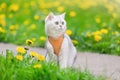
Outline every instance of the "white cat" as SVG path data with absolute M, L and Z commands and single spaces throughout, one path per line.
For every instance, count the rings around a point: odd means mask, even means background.
M 76 49 L 72 43 L 72 42 L 69 36 L 65 33 L 66 29 L 66 22 L 64 18 L 65 18 L 65 13 L 64 13 L 60 15 L 54 15 L 52 12 L 46 17 L 45 22 L 45 30 L 46 34 L 48 37 L 46 43 L 46 50 L 47 48 L 46 59 L 48 61 L 53 61 L 59 64 L 57 65 L 60 65 L 60 68 L 72 67 L 73 64 L 76 57 Z

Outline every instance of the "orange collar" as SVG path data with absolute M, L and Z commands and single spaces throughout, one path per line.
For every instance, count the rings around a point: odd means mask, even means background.
M 48 37 L 49 42 L 50 42 L 54 49 L 54 53 L 58 56 L 61 48 L 64 37 L 63 35 L 61 36 L 60 37 L 56 39 L 52 37 Z

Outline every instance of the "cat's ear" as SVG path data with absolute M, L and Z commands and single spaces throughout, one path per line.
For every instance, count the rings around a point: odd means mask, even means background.
M 61 13 L 61 17 L 64 18 L 65 18 L 65 13 L 66 15 L 65 11 L 62 15 Z
M 52 20 L 54 17 L 53 11 L 52 13 L 51 11 L 47 17 L 46 16 L 45 22 L 49 21 L 47 20 Z

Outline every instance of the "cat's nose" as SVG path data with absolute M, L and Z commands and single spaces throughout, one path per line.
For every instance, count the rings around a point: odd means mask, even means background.
M 62 27 L 62 25 L 58 26 L 61 27 Z

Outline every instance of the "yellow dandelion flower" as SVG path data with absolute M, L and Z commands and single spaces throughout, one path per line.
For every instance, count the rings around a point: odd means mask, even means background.
M 6 27 L 6 23 L 5 20 L 0 20 L 0 25 L 4 27 L 5 25 Z
M 27 26 L 30 22 L 30 20 L 28 19 L 24 21 L 24 25 Z
M 76 40 L 72 40 L 73 44 L 77 45 L 78 43 L 78 41 Z
M 36 38 L 32 38 L 32 41 L 36 41 Z
M 120 33 L 117 31 L 115 31 L 114 34 L 117 35 Z
M 98 17 L 96 18 L 95 19 L 96 23 L 101 23 L 101 19 Z
M 38 55 L 37 58 L 38 60 L 43 61 L 45 60 L 45 57 L 42 55 Z
M 15 12 L 19 10 L 19 5 L 17 4 L 12 4 L 11 6 L 10 4 L 9 11 L 14 11 Z
M 5 14 L 0 14 L 0 25 L 5 26 L 6 26 L 5 18 Z
M 16 49 L 18 53 L 25 54 L 26 52 L 26 51 L 23 47 L 19 46 L 16 48 Z
M 56 1 L 53 3 L 55 7 L 59 6 L 60 4 L 60 2 L 58 1 Z
M 6 32 L 5 29 L 4 30 L 1 26 L 0 29 L 0 33 L 5 33 Z
M 34 42 L 32 40 L 28 39 L 26 40 L 26 44 L 30 46 L 34 45 Z
M 5 14 L 0 14 L 0 20 L 5 19 Z
M 45 41 L 46 39 L 46 37 L 42 36 L 40 38 L 41 41 Z
M 118 17 L 117 13 L 112 13 L 113 18 L 117 18 Z
M 50 12 L 46 9 L 45 9 L 41 11 L 45 14 L 48 14 Z
M 9 29 L 10 27 L 10 30 L 15 30 L 16 29 L 15 25 L 10 25 Z
M 17 59 L 21 61 L 23 60 L 23 56 L 19 55 L 16 55 L 16 59 Z
M 36 29 L 36 25 L 34 24 L 32 24 L 29 29 L 32 30 Z
M 91 37 L 92 35 L 89 31 L 87 34 L 87 37 Z
M 32 67 L 37 68 L 41 68 L 43 66 L 40 64 L 36 64 Z
M 30 4 L 32 7 L 36 5 L 35 1 L 31 1 Z
M 63 12 L 64 11 L 64 7 L 63 6 L 59 6 L 57 9 L 58 12 Z
M 82 4 L 79 4 L 79 7 L 85 10 L 90 8 L 91 7 L 95 7 L 97 5 L 96 1 L 90 0 L 86 0 L 88 1 L 83 1 Z
M 108 32 L 108 30 L 106 29 L 101 29 L 101 31 L 103 34 L 107 34 Z
M 39 20 L 39 16 L 37 15 L 35 15 L 34 18 L 34 20 Z
M 72 35 L 72 31 L 68 29 L 67 31 L 66 29 L 66 34 L 70 35 L 68 36 Z
M 1 6 L 2 9 L 4 9 L 8 6 L 7 5 L 6 3 L 2 3 Z
M 95 31 L 94 33 L 93 31 L 93 35 L 101 35 L 101 31 Z
M 29 52 L 30 56 L 37 57 L 38 55 L 38 53 L 36 52 L 30 52 L 30 54 Z
M 112 5 L 106 5 L 106 7 L 110 13 L 111 12 L 114 10 L 114 6 Z
M 69 14 L 70 17 L 75 17 L 76 16 L 76 12 L 75 11 L 71 11 Z
M 95 35 L 94 38 L 95 41 L 97 42 L 103 39 L 102 38 L 100 35 Z
M 120 23 L 117 24 L 120 29 Z

